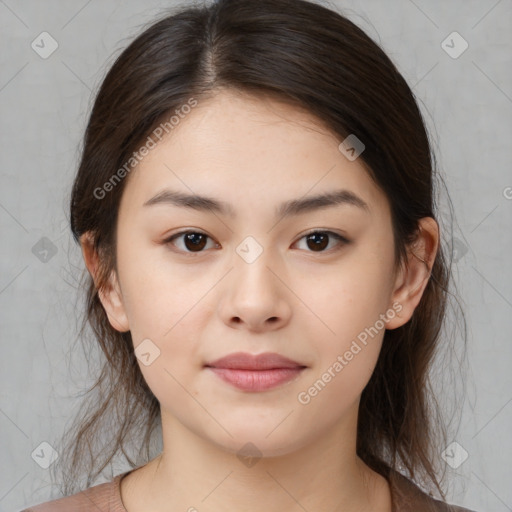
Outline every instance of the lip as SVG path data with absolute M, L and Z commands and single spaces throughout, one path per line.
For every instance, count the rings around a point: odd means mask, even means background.
M 277 353 L 273 353 L 269 352 L 255 355 L 248 353 L 240 352 L 236 352 L 223 357 L 205 365 L 205 366 L 210 367 L 229 369 L 248 370 L 266 370 L 286 368 L 291 368 L 306 367 L 304 365 L 285 357 Z
M 226 382 L 243 391 L 258 392 L 274 388 L 296 378 L 306 367 L 306 366 L 276 353 L 265 353 L 256 355 L 240 352 L 230 354 L 211 363 L 206 364 L 205 368 L 209 370 Z

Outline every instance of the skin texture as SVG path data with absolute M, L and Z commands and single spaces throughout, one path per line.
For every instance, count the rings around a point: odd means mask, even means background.
M 422 218 L 420 234 L 409 257 L 409 268 L 394 273 L 394 253 L 390 208 L 385 196 L 370 179 L 360 159 L 351 162 L 337 149 L 341 141 L 308 114 L 283 103 L 224 90 L 208 101 L 201 102 L 131 171 L 122 197 L 117 228 L 118 274 L 112 273 L 110 287 L 99 294 L 114 329 L 131 332 L 135 347 L 148 338 L 161 352 L 148 367 L 138 361 L 143 376 L 162 406 L 163 454 L 122 480 L 121 495 L 128 512 L 175 510 L 224 511 L 298 510 L 391 511 L 390 493 L 386 480 L 368 468 L 356 455 L 356 430 L 359 399 L 375 367 L 384 334 L 383 328 L 306 404 L 298 402 L 298 393 L 306 391 L 346 352 L 358 335 L 385 314 L 387 330 L 408 322 L 424 291 L 438 246 L 438 226 L 432 218 Z M 208 362 L 238 350 L 251 353 L 276 352 L 308 366 L 298 378 L 277 388 L 259 393 L 241 392 L 202 367 Z M 370 206 L 368 211 L 346 204 L 280 219 L 274 217 L 274 210 L 281 202 L 343 188 L 354 192 Z M 146 207 L 142 204 L 165 187 L 187 193 L 198 193 L 230 203 L 236 218 L 163 204 Z M 183 236 L 166 245 L 165 239 L 190 227 L 209 236 L 202 253 L 192 253 Z M 344 235 L 351 243 L 344 244 L 331 237 L 323 253 L 303 236 L 312 228 Z M 253 236 L 264 252 L 250 264 L 235 251 L 247 236 Z M 242 463 L 236 453 L 249 441 L 255 445 L 262 455 L 252 467 Z M 98 260 L 87 235 L 82 238 L 83 255 L 89 270 L 94 277 Z

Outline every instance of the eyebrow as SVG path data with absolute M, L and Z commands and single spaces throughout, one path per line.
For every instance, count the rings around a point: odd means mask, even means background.
M 343 189 L 329 192 L 313 196 L 285 201 L 275 209 L 275 217 L 285 217 L 302 214 L 330 207 L 341 205 L 350 205 L 361 209 L 369 213 L 370 211 L 368 204 L 361 198 L 349 190 Z M 209 211 L 220 214 L 225 216 L 236 217 L 234 210 L 230 204 L 210 197 L 193 194 L 189 194 L 168 189 L 164 189 L 148 200 L 143 205 L 144 207 L 164 204 L 201 211 Z

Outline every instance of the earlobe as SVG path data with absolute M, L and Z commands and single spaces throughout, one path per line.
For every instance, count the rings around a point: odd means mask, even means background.
M 419 303 L 430 278 L 431 272 L 437 252 L 439 243 L 439 228 L 437 223 L 432 217 L 424 217 L 419 222 L 417 238 L 407 250 L 407 261 L 402 265 L 397 273 L 394 289 L 390 303 L 398 302 L 402 307 L 401 312 L 387 322 L 386 329 L 396 329 L 409 321 Z
M 123 303 L 122 299 L 122 295 L 116 274 L 114 270 L 112 270 L 106 282 L 102 283 L 102 278 L 100 275 L 100 261 L 98 253 L 94 247 L 92 235 L 86 232 L 80 239 L 83 257 L 87 268 L 95 284 L 101 302 L 107 314 L 110 323 L 114 329 L 121 332 L 125 332 L 129 331 L 129 323 Z
M 114 269 L 111 271 L 108 282 L 108 288 L 99 290 L 98 294 L 111 324 L 113 328 L 120 332 L 125 332 L 129 331 L 129 324 L 122 298 L 121 292 Z

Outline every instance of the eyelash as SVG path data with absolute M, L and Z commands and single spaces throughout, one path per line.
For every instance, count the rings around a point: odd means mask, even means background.
M 340 242 L 342 243 L 337 247 L 326 250 L 318 251 L 306 251 L 313 253 L 329 253 L 340 249 L 345 245 L 349 244 L 350 240 L 339 234 L 328 230 L 313 230 L 301 236 L 298 241 L 311 235 L 316 234 L 325 234 L 330 236 Z M 203 235 L 210 239 L 213 239 L 207 234 L 197 230 L 185 230 L 174 234 L 162 242 L 163 245 L 173 245 L 172 242 L 178 238 L 188 234 L 196 234 Z M 205 252 L 204 250 L 196 252 L 178 249 L 179 252 L 193 256 L 199 255 Z

